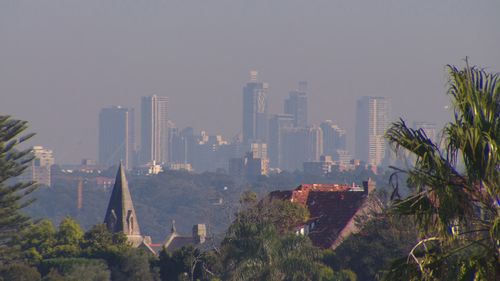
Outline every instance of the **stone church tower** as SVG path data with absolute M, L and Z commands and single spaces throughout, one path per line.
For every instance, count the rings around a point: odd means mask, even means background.
M 129 189 L 128 184 L 122 164 L 120 163 L 115 182 L 109 202 L 104 221 L 108 230 L 112 233 L 122 232 L 126 235 L 129 242 L 135 247 L 139 246 L 143 242 L 143 238 L 141 235 L 139 226 Z

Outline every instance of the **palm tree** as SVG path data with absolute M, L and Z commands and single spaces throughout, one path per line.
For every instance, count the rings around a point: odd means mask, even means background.
M 387 279 L 396 280 L 500 280 L 500 260 L 499 253 L 500 231 L 500 80 L 499 74 L 491 74 L 476 67 L 471 67 L 467 64 L 464 69 L 448 66 L 450 76 L 448 94 L 451 98 L 454 111 L 454 119 L 443 128 L 441 144 L 433 143 L 426 135 L 422 129 L 410 129 L 403 120 L 392 124 L 385 136 L 396 152 L 407 151 L 416 157 L 414 165 L 405 169 L 395 168 L 395 173 L 405 173 L 408 177 L 408 185 L 413 188 L 413 192 L 408 198 L 395 200 L 391 209 L 397 214 L 414 218 L 421 233 L 421 238 L 406 258 L 398 262 L 389 273 Z

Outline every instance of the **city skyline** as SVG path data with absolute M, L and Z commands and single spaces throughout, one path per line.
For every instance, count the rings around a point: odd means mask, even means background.
M 65 163 L 78 163 L 81 158 L 96 158 L 98 112 L 103 107 L 113 105 L 139 109 L 141 96 L 157 94 L 169 96 L 170 102 L 177 105 L 168 112 L 179 128 L 191 126 L 231 138 L 241 132 L 241 89 L 250 70 L 257 69 L 264 81 L 269 82 L 268 112 L 281 112 L 284 99 L 300 80 L 308 80 L 309 123 L 314 124 L 331 118 L 353 136 L 356 100 L 362 96 L 387 96 L 393 99 L 393 116 L 402 117 L 411 122 L 415 120 L 435 123 L 439 129 L 449 118 L 445 64 L 463 65 L 466 55 L 472 65 L 480 65 L 494 72 L 500 70 L 500 38 L 495 36 L 500 2 L 491 0 L 474 3 L 465 1 L 456 3 L 429 1 L 410 2 L 378 1 L 322 1 L 315 3 L 293 0 L 261 1 L 223 1 L 197 2 L 153 1 L 146 3 L 127 2 L 119 4 L 94 0 L 63 5 L 58 0 L 45 3 L 29 1 L 8 1 L 0 3 L 0 61 L 0 112 L 30 122 L 31 131 L 37 132 L 36 143 L 52 148 L 58 161 Z

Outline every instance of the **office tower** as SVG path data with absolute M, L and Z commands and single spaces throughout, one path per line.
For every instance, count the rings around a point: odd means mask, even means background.
M 46 186 L 51 186 L 51 168 L 55 161 L 53 155 L 53 151 L 45 148 L 41 146 L 32 146 L 32 152 L 33 160 L 27 164 L 27 169 L 23 173 L 18 179 L 19 182 L 27 182 L 32 181 L 38 184 Z
M 380 97 L 370 97 L 366 96 L 361 98 L 357 101 L 356 136 L 356 158 L 366 161 L 368 165 L 376 166 L 380 165 L 385 156 L 386 146 L 386 142 L 384 136 L 391 120 L 391 102 L 390 98 Z
M 316 126 L 312 126 L 307 128 L 299 127 L 290 128 L 285 130 L 283 141 L 283 169 L 291 172 L 293 171 L 303 169 L 303 163 L 306 162 L 319 161 L 320 157 L 323 153 L 322 132 L 320 127 Z
M 437 141 L 437 129 L 436 124 L 428 122 L 415 121 L 414 123 L 413 121 L 413 128 L 416 129 L 422 129 L 429 139 L 433 141 L 435 144 Z
M 310 126 L 307 130 L 307 150 L 306 161 L 319 161 L 321 156 L 323 155 L 323 134 L 322 130 L 319 126 L 313 125 L 314 126 Z
M 257 75 L 258 75 L 257 71 L 251 71 L 251 80 L 247 83 L 243 89 L 243 140 L 245 143 L 249 143 L 253 141 L 267 141 L 268 128 L 267 105 L 268 86 L 267 83 L 258 82 Z
M 130 169 L 133 165 L 132 161 L 133 157 L 135 144 L 134 123 L 134 110 L 118 106 L 113 106 L 115 107 L 104 108 L 100 111 L 99 118 L 99 164 L 109 166 L 115 165 L 121 161 L 126 169 Z
M 169 150 L 168 154 L 170 163 L 181 164 L 188 164 L 188 144 L 187 139 L 177 127 L 175 127 L 175 124 L 169 122 Z
M 154 96 L 143 97 L 141 103 L 141 153 L 142 155 L 141 160 L 143 164 L 151 162 L 155 162 L 158 164 L 165 164 L 168 160 L 168 148 L 169 150 L 168 139 L 167 98 L 166 96 L 162 96 L 152 95 Z
M 294 126 L 299 127 L 307 127 L 307 93 L 306 95 L 307 87 L 307 82 L 301 81 L 299 84 L 299 89 L 290 92 L 289 97 L 285 100 L 284 105 L 284 110 L 285 114 L 289 114 L 293 116 L 294 120 Z
M 278 168 L 282 169 L 284 166 L 283 158 L 284 150 L 284 136 L 287 129 L 294 127 L 294 119 L 292 115 L 284 114 L 279 115 L 275 115 L 270 119 L 269 124 L 269 154 L 270 166 L 274 168 Z
M 323 136 L 323 153 L 326 155 L 333 156 L 335 161 L 339 159 L 335 159 L 336 151 L 339 150 L 346 150 L 346 131 L 335 124 L 331 120 L 327 120 L 319 124 L 322 130 Z

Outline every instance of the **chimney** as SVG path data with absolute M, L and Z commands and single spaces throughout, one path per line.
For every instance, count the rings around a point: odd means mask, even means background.
M 193 226 L 193 239 L 196 244 L 202 244 L 205 242 L 207 233 L 205 224 L 198 224 Z
M 367 181 L 363 181 L 363 186 L 364 194 L 367 195 L 371 193 L 375 190 L 376 186 L 376 183 L 370 178 L 369 177 Z

